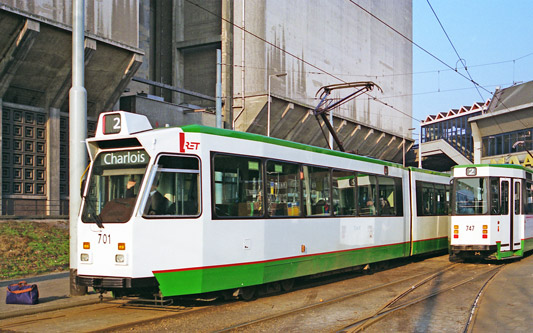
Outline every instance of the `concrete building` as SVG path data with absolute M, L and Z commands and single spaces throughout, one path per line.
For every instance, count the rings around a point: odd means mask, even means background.
M 533 133 L 533 81 L 501 89 L 497 89 L 486 111 L 481 115 L 468 119 L 472 129 L 474 148 L 474 163 L 493 164 L 520 164 L 527 167 L 533 168 Z
M 419 160 L 419 166 L 429 169 L 440 171 L 448 171 L 455 165 L 472 163 L 474 158 L 474 143 L 472 135 L 472 129 L 469 122 L 471 118 L 482 114 L 487 110 L 490 100 L 484 102 L 475 103 L 471 106 L 463 106 L 458 109 L 451 109 L 447 112 L 442 112 L 435 115 L 429 115 L 421 124 L 421 128 Z
M 72 4 L 70 0 L 46 1 L 27 1 L 3 0 L 0 5 L 0 112 L 2 116 L 1 145 L 2 152 L 0 181 L 2 185 L 1 206 L 1 215 L 66 215 L 68 208 L 68 94 L 71 84 L 71 46 Z M 88 104 L 89 131 L 94 131 L 94 121 L 101 110 L 112 109 L 142 62 L 142 51 L 138 47 L 139 12 L 136 0 L 116 1 L 86 1 L 85 80 Z
M 533 152 L 533 81 L 496 90 L 492 98 L 484 103 L 475 103 L 471 106 L 465 106 L 435 115 L 430 115 L 422 122 L 420 151 L 421 165 L 425 168 L 442 171 L 449 171 L 454 165 L 463 164 L 518 164 L 533 168 L 533 156 L 529 153 Z
M 148 115 L 153 126 L 180 125 L 195 123 L 214 126 L 217 76 L 217 50 L 221 51 L 221 88 L 223 126 L 241 131 L 253 132 L 324 147 L 329 146 L 312 111 L 318 102 L 315 95 L 322 86 L 355 81 L 373 81 L 383 89 L 383 94 L 376 89 L 334 110 L 331 118 L 337 132 L 347 149 L 362 154 L 401 163 L 413 142 L 410 131 L 412 108 L 412 46 L 406 38 L 412 39 L 412 0 L 333 1 L 231 0 L 126 0 L 106 1 L 86 0 L 86 88 L 88 92 L 89 133 L 99 112 L 114 109 L 121 109 Z M 12 0 L 0 3 L 0 48 L 2 55 L 0 66 L 0 102 L 2 114 L 2 215 L 64 215 L 68 206 L 68 91 L 70 87 L 71 37 L 71 0 L 21 2 Z M 332 97 L 338 99 L 352 93 L 353 89 L 333 92 Z M 395 33 L 385 22 L 403 35 Z
M 171 103 L 176 110 L 213 112 L 215 101 L 179 92 L 177 87 L 214 97 L 216 78 L 216 49 L 222 51 L 222 90 L 224 127 L 244 131 L 262 134 L 319 146 L 328 146 L 317 121 L 309 112 L 319 103 L 315 95 L 322 86 L 336 83 L 371 80 L 384 89 L 384 94 L 374 91 L 334 111 L 333 123 L 347 149 L 365 155 L 401 162 L 404 145 L 409 150 L 413 142 L 410 131 L 412 79 L 409 74 L 412 69 L 412 47 L 408 41 L 374 18 L 358 6 L 365 8 L 409 38 L 412 36 L 412 1 L 362 1 L 354 3 L 342 1 L 288 1 L 274 0 L 235 1 L 217 0 L 198 2 L 182 0 L 159 2 L 141 2 L 141 30 L 140 45 L 145 51 L 145 61 L 135 76 L 152 85 L 137 85 L 130 90 L 130 100 L 137 100 L 142 92 L 163 98 L 165 103 Z M 348 90 L 336 93 L 333 97 L 338 98 L 353 92 Z M 165 89 L 160 83 L 164 83 L 170 89 Z M 123 109 L 130 110 L 125 103 Z

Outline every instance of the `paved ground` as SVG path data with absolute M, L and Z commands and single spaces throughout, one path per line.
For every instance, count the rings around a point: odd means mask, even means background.
M 486 288 L 479 305 L 479 310 L 473 321 L 473 332 L 506 332 L 510 331 L 517 332 L 528 332 L 533 325 L 533 254 L 521 260 L 510 263 L 498 274 Z M 6 290 L 7 285 L 21 280 L 0 281 L 0 319 L 53 310 L 85 304 L 95 303 L 99 301 L 99 295 L 94 293 L 84 296 L 69 297 L 69 272 L 34 277 L 25 279 L 28 283 L 35 283 L 39 286 L 40 298 L 40 303 L 36 305 L 11 305 L 5 304 Z
M 83 296 L 70 297 L 69 272 L 38 276 L 34 277 L 14 280 L 0 281 L 0 320 L 6 318 L 53 310 L 84 304 L 94 303 L 99 301 L 99 295 L 94 293 Z M 33 305 L 20 305 L 6 304 L 6 291 L 9 284 L 16 283 L 23 280 L 30 284 L 37 284 L 39 291 L 39 304 Z
M 502 270 L 487 287 L 481 299 L 477 315 L 474 319 L 473 328 L 473 332 L 531 332 L 533 327 L 533 254 L 519 261 L 511 263 Z

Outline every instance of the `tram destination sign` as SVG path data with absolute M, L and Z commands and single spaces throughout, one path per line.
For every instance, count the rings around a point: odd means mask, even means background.
M 110 115 L 105 115 L 103 118 L 103 128 L 104 134 L 116 134 L 121 132 L 122 126 L 122 122 L 121 115 L 119 114 L 108 114 Z
M 143 150 L 135 150 L 131 151 L 121 151 L 105 152 L 100 154 L 95 162 L 96 165 L 101 166 L 131 165 L 147 164 L 149 160 L 149 155 Z

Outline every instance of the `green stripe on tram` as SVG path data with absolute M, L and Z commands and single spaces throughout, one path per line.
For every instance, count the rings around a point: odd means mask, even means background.
M 187 125 L 180 128 L 187 133 L 201 133 L 222 136 L 246 140 L 261 142 L 283 146 L 291 148 L 335 156 L 379 164 L 393 167 L 402 168 L 402 165 L 366 157 L 324 148 L 312 146 L 304 144 L 261 135 L 244 132 L 241 132 L 199 125 Z
M 193 294 L 250 286 L 297 277 L 309 275 L 386 260 L 407 256 L 409 251 L 409 243 L 400 244 L 349 251 L 331 253 L 313 256 L 305 256 L 281 260 L 248 264 L 235 265 L 169 272 L 154 273 L 163 296 L 169 296 Z
M 447 249 L 448 247 L 448 237 L 444 237 L 440 238 L 413 242 L 413 255 L 441 250 Z

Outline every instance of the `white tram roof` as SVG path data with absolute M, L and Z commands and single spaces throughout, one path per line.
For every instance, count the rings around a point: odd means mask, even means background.
M 143 115 L 122 111 L 103 112 L 99 116 L 95 138 L 96 139 L 113 139 L 132 135 L 132 134 L 153 129 L 147 117 Z
M 186 133 L 195 133 L 213 135 L 245 140 L 277 145 L 306 151 L 352 159 L 369 162 L 386 166 L 402 169 L 402 165 L 392 162 L 380 160 L 369 157 L 357 155 L 305 144 L 251 133 L 235 131 L 200 125 L 188 125 L 177 128 L 175 127 L 153 129 L 148 119 L 145 115 L 137 114 L 124 111 L 110 111 L 101 113 L 99 116 L 95 137 L 87 140 L 89 142 L 93 142 L 105 140 L 112 140 L 128 138 L 152 130 L 165 130 L 182 131 Z M 414 172 L 437 175 L 447 177 L 451 176 L 449 174 L 423 169 L 408 167 Z
M 452 168 L 453 177 L 503 177 L 526 178 L 526 174 L 533 172 L 533 170 L 520 165 L 510 164 L 473 164 L 471 165 L 458 165 Z

